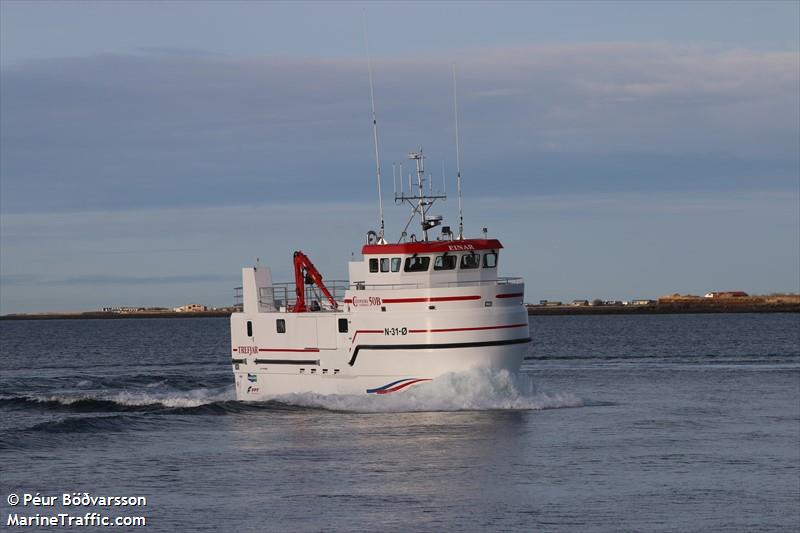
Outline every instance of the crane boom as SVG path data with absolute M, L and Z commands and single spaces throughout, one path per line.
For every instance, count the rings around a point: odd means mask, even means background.
M 293 257 L 295 276 L 296 304 L 292 307 L 292 312 L 307 312 L 308 309 L 305 303 L 305 284 L 316 284 L 320 289 L 331 304 L 333 308 L 337 308 L 337 303 L 323 282 L 322 276 L 307 256 L 301 251 L 295 251 Z

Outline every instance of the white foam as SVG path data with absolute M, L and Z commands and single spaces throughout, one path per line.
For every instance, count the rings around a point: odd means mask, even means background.
M 274 399 L 287 404 L 336 410 L 362 412 L 454 411 L 477 410 L 537 410 L 581 406 L 583 401 L 571 394 L 556 394 L 536 393 L 531 376 L 514 374 L 504 370 L 475 369 L 467 372 L 445 374 L 431 381 L 418 384 L 404 390 L 384 395 L 372 394 L 348 395 L 324 395 L 312 393 L 301 393 L 282 395 Z
M 160 393 L 149 393 L 134 391 L 124 391 L 101 399 L 113 401 L 121 405 L 134 406 L 161 405 L 172 408 L 187 408 L 196 407 L 220 401 L 226 401 L 235 399 L 232 387 L 224 390 L 201 388 L 188 391 L 175 391 Z
M 57 402 L 63 405 L 69 405 L 82 401 L 107 401 L 126 406 L 161 406 L 173 408 L 195 407 L 221 401 L 227 401 L 236 399 L 232 387 L 226 387 L 222 389 L 211 389 L 203 388 L 186 391 L 167 391 L 159 393 L 151 392 L 130 391 L 126 390 L 112 394 L 56 395 L 28 397 L 32 400 L 40 402 Z
M 299 393 L 276 396 L 274 399 L 286 404 L 304 407 L 313 407 L 339 411 L 362 412 L 472 411 L 499 410 L 539 410 L 582 406 L 583 402 L 573 394 L 536 392 L 532 378 L 525 374 L 513 374 L 506 371 L 493 371 L 484 368 L 460 373 L 450 373 L 396 392 L 385 394 L 324 395 L 315 393 Z M 233 385 L 213 388 L 200 388 L 183 391 L 173 389 L 160 391 L 155 387 L 148 387 L 144 390 L 127 390 L 76 395 L 70 394 L 33 397 L 29 399 L 43 402 L 54 401 L 66 405 L 83 400 L 110 401 L 120 405 L 139 407 L 160 405 L 169 408 L 192 408 L 217 402 L 235 400 Z

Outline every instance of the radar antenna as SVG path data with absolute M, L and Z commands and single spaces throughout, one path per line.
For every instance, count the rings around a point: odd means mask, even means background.
M 429 215 L 428 212 L 437 199 L 446 200 L 446 194 L 438 191 L 434 192 L 432 186 L 432 177 L 425 178 L 424 154 L 421 147 L 418 151 L 409 153 L 406 157 L 416 163 L 416 191 L 409 185 L 409 191 L 395 194 L 395 202 L 399 204 L 407 202 L 412 206 L 412 213 L 401 234 L 401 242 L 407 234 L 408 227 L 417 215 L 419 215 L 424 240 L 429 241 L 428 231 L 442 223 L 442 215 Z M 424 187 L 426 179 L 429 181 L 427 195 Z M 412 178 L 409 174 L 409 183 Z

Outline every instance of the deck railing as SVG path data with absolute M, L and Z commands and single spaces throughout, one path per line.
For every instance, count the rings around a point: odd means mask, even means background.
M 259 287 L 259 302 L 263 305 L 268 306 L 274 303 L 275 309 L 292 308 L 296 303 L 296 288 L 293 282 L 275 283 L 269 287 Z M 313 311 L 322 311 L 333 310 L 332 306 L 320 289 L 313 285 L 305 285 L 305 301 L 308 308 Z M 347 281 L 337 280 L 326 280 L 324 284 L 336 302 L 342 302 L 348 286 Z
M 342 303 L 347 290 L 388 290 L 442 288 L 487 286 L 492 285 L 506 285 L 523 284 L 524 280 L 520 277 L 501 277 L 489 280 L 460 281 L 444 282 L 422 283 L 368 284 L 360 282 L 353 283 L 343 280 L 326 280 L 325 284 L 336 302 Z M 275 306 L 276 310 L 292 308 L 296 303 L 295 283 L 291 282 L 285 282 L 266 287 L 259 287 L 259 303 L 266 307 Z M 305 285 L 305 298 L 306 304 L 310 310 L 319 311 L 327 311 L 334 310 L 320 289 L 312 285 Z M 234 308 L 243 309 L 242 287 L 234 287 Z

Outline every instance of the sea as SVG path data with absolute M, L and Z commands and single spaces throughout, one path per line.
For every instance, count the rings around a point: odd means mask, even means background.
M 107 530 L 91 520 L 144 518 L 147 525 L 115 527 L 120 531 L 221 531 L 226 532 L 379 531 L 790 531 L 800 531 L 800 314 L 678 314 L 674 315 L 531 316 L 532 343 L 520 374 L 480 371 L 447 375 L 396 394 L 347 396 L 291 395 L 258 404 L 234 401 L 227 318 L 0 321 L 0 487 L 3 528 L 10 531 Z M 83 526 L 42 525 L 42 520 L 61 515 L 81 518 Z M 21 526 L 20 517 L 36 522 L 33 526 Z

